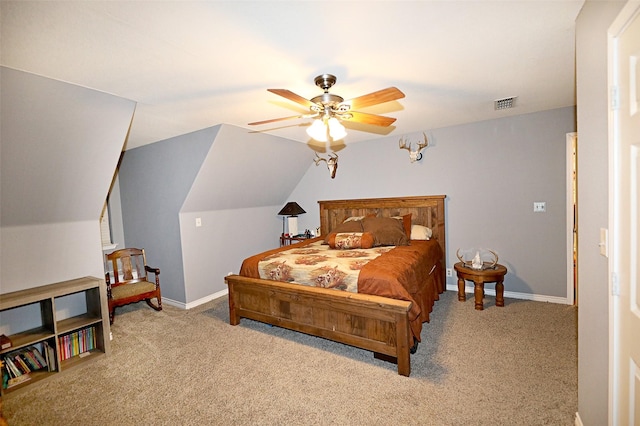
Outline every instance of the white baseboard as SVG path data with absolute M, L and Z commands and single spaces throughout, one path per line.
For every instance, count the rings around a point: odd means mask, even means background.
M 163 297 L 162 300 L 163 304 L 171 305 L 172 306 L 183 309 L 190 309 L 218 298 L 226 296 L 228 293 L 228 289 L 223 290 L 191 302 L 187 303 L 177 301 Z
M 569 304 L 567 298 L 516 292 L 504 291 L 504 298 L 510 298 L 546 302 L 560 304 Z M 187 303 L 177 301 L 163 297 L 163 303 L 183 309 L 190 309 L 218 298 L 226 296 L 228 294 L 228 290 L 226 289 L 191 302 Z M 457 284 L 447 284 L 446 290 L 451 291 L 457 291 L 458 289 Z M 473 294 L 474 289 L 473 285 L 467 285 L 465 288 L 465 293 Z M 495 289 L 486 289 L 485 294 L 495 297 Z
M 504 298 L 510 298 L 546 302 L 560 304 L 569 304 L 567 298 L 552 296 L 506 291 L 504 293 Z M 218 298 L 226 296 L 228 293 L 228 289 L 223 290 L 188 303 L 181 302 L 163 297 L 163 303 L 183 309 L 190 309 Z M 447 284 L 446 290 L 450 291 L 458 291 L 457 284 Z M 465 285 L 465 293 L 473 294 L 474 289 L 473 285 Z M 485 289 L 485 294 L 495 297 L 495 289 Z
M 576 426 L 583 426 L 583 424 L 581 420 L 580 416 L 578 412 L 576 412 L 575 425 Z
M 535 294 L 514 292 L 508 291 L 504 291 L 504 297 L 517 299 L 537 301 L 553 303 L 560 304 L 570 304 L 566 297 L 562 297 L 542 295 Z M 450 291 L 458 292 L 458 288 L 457 284 L 447 284 L 446 289 Z M 465 293 L 473 293 L 474 289 L 473 285 L 467 284 L 465 286 Z M 495 289 L 490 289 L 485 289 L 485 294 L 492 296 L 495 296 Z

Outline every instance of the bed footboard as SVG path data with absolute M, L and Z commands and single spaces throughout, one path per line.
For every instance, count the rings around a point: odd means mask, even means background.
M 229 289 L 230 325 L 239 325 L 241 318 L 247 318 L 320 337 L 371 351 L 382 356 L 380 358 L 397 362 L 398 374 L 410 376 L 410 350 L 413 344 L 408 317 L 411 302 L 370 295 L 352 293 L 267 280 L 249 278 L 237 275 L 231 275 L 224 277 Z

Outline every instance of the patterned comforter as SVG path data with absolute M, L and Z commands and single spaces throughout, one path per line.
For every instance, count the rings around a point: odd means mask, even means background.
M 306 246 L 298 248 L 291 248 L 285 251 L 279 251 L 264 258 L 258 264 L 260 278 L 289 282 L 312 286 L 337 289 L 358 293 L 358 276 L 363 266 L 372 260 L 394 248 L 393 246 L 379 247 L 368 249 L 336 250 L 320 241 L 316 241 Z
M 412 240 L 409 246 L 383 247 L 368 249 L 336 250 L 322 244 L 322 236 L 295 245 L 270 250 L 245 259 L 240 270 L 240 275 L 255 278 L 272 279 L 312 286 L 318 286 L 411 301 L 409 316 L 413 335 L 419 341 L 423 321 L 428 321 L 434 304 L 444 290 L 444 283 L 442 271 L 443 252 L 436 240 L 420 241 Z

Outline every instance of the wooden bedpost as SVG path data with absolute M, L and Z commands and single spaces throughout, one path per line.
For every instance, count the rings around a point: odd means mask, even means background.
M 413 337 L 411 333 L 410 326 L 407 315 L 397 315 L 396 325 L 397 341 L 397 366 L 398 374 L 409 377 L 411 371 L 410 356 L 410 346 L 408 343 L 413 341 Z
M 233 282 L 224 278 L 228 286 L 228 297 L 229 307 L 230 325 L 238 325 L 240 322 L 240 317 L 237 313 L 235 303 L 235 299 L 237 295 L 234 290 Z

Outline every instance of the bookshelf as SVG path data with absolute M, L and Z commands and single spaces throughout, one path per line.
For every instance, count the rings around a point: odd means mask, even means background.
M 7 336 L 11 342 L 11 347 L 0 349 L 0 359 L 6 362 L 7 358 L 16 362 L 15 356 L 21 353 L 26 355 L 21 357 L 30 371 L 26 372 L 23 365 L 21 375 L 12 374 L 3 367 L 3 379 L 0 388 L 0 395 L 4 396 L 81 364 L 110 353 L 110 331 L 105 280 L 92 277 L 85 277 L 71 280 L 4 294 L 0 294 L 0 325 L 3 331 L 9 330 Z M 56 302 L 63 306 L 63 298 L 74 297 L 85 302 L 84 309 L 76 307 L 73 312 L 63 309 L 56 310 Z M 28 373 L 29 379 L 17 384 L 21 379 L 14 380 L 9 383 L 8 379 L 21 376 Z M 38 362 L 38 354 L 45 358 L 45 366 Z

